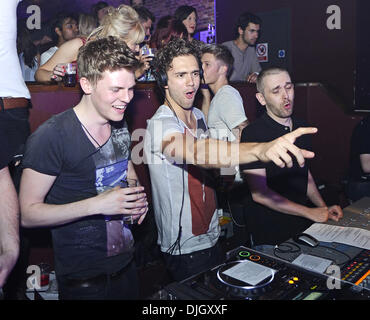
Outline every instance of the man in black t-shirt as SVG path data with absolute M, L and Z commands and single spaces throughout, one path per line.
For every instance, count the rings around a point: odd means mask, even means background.
M 254 245 L 263 244 L 278 244 L 305 230 L 313 222 L 324 222 L 329 219 L 338 220 L 343 216 L 341 208 L 336 205 L 327 207 L 318 190 L 306 163 L 302 168 L 295 160 L 292 168 L 281 168 L 271 163 L 265 164 L 258 162 L 240 166 L 246 177 L 251 194 L 246 208 L 248 225 L 251 232 Z M 257 80 L 257 92 L 256 96 L 259 102 L 266 107 L 266 113 L 246 127 L 242 133 L 241 142 L 263 142 L 275 139 L 297 128 L 307 126 L 302 122 L 292 117 L 294 98 L 294 86 L 287 71 L 279 68 L 271 68 L 261 72 Z M 306 135 L 298 138 L 295 143 L 299 148 L 309 150 L 311 149 L 310 137 Z M 310 202 L 316 207 L 308 206 Z
M 139 223 L 144 219 L 148 207 L 143 187 L 120 188 L 122 181 L 132 178 L 137 179 L 130 156 L 130 136 L 124 118 L 125 109 L 133 97 L 133 89 L 135 85 L 134 73 L 140 64 L 132 52 L 123 41 L 113 37 L 109 37 L 89 42 L 80 49 L 77 62 L 80 78 L 80 84 L 84 94 L 78 105 L 53 117 L 40 126 L 27 142 L 24 160 L 20 196 L 22 224 L 27 227 L 52 227 L 52 235 L 56 274 L 60 299 L 138 299 L 138 279 L 133 259 L 133 237 L 130 229 L 124 222 L 124 214 L 140 216 Z

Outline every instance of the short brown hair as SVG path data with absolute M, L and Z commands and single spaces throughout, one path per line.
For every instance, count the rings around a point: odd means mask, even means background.
M 123 68 L 134 72 L 142 65 L 129 48 L 124 41 L 116 37 L 108 36 L 110 37 L 89 41 L 83 46 L 79 50 L 77 61 L 77 65 L 79 77 L 84 77 L 94 84 L 102 78 L 102 74 L 106 71 L 115 71 Z
M 227 74 L 228 78 L 233 70 L 234 59 L 230 51 L 226 46 L 219 44 L 207 44 L 201 48 L 202 54 L 202 55 L 206 53 L 212 54 L 215 58 L 217 60 L 221 61 L 223 64 L 227 66 Z
M 271 67 L 269 68 L 264 70 L 259 73 L 256 83 L 257 91 L 263 94 L 264 92 L 264 78 L 270 75 L 281 74 L 279 73 L 284 73 L 284 72 L 289 74 L 289 73 L 286 69 L 278 67 Z

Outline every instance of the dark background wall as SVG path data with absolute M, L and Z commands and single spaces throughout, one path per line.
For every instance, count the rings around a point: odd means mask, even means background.
M 289 33 L 291 52 L 286 53 L 290 55 L 291 63 L 291 71 L 295 82 L 320 82 L 332 88 L 335 93 L 340 96 L 348 107 L 352 108 L 353 96 L 354 76 L 356 61 L 356 9 L 358 0 L 313 0 L 309 1 L 281 0 L 248 1 L 234 0 L 216 0 L 217 42 L 222 42 L 233 38 L 233 26 L 239 14 L 244 11 L 250 11 L 260 15 L 276 10 L 284 9 L 290 11 L 291 26 Z M 329 5 L 338 5 L 341 10 L 341 30 L 329 30 L 326 25 L 329 16 L 326 12 Z M 265 31 L 262 25 L 262 36 L 266 36 Z
M 153 12 L 157 19 L 168 14 L 173 14 L 177 7 L 184 4 L 195 6 L 199 15 L 198 30 L 204 30 L 209 23 L 217 23 L 217 42 L 221 43 L 234 37 L 233 27 L 238 15 L 244 11 L 252 11 L 265 19 L 262 29 L 261 41 L 269 42 L 271 46 L 268 50 L 285 48 L 286 52 L 285 64 L 291 73 L 295 82 L 321 82 L 335 94 L 345 109 L 349 111 L 358 109 L 363 110 L 370 110 L 370 79 L 368 75 L 370 71 L 370 45 L 368 17 L 370 10 L 370 0 L 313 0 L 309 1 L 285 0 L 262 0 L 258 1 L 236 0 L 146 0 L 145 6 Z M 91 8 L 99 0 L 24 0 L 19 6 L 19 17 L 26 17 L 26 7 L 32 3 L 41 6 L 43 22 L 58 12 L 63 10 L 73 12 L 89 12 Z M 330 15 L 325 12 L 330 5 L 337 5 L 341 10 L 341 30 L 329 30 L 325 24 Z M 129 0 L 106 0 L 110 5 L 129 4 Z M 276 58 L 276 52 L 271 52 L 271 63 L 278 64 L 284 62 Z
M 356 25 L 357 29 L 356 36 L 356 61 L 355 84 L 355 108 L 361 110 L 370 110 L 370 39 L 369 35 L 370 27 L 369 23 L 370 1 L 366 0 L 357 0 Z

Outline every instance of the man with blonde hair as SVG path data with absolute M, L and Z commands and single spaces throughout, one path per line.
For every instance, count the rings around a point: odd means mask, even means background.
M 138 280 L 133 259 L 134 241 L 130 229 L 124 221 L 124 215 L 132 215 L 141 223 L 147 211 L 147 202 L 143 187 L 120 188 L 122 182 L 137 178 L 130 156 L 130 137 L 124 117 L 125 109 L 133 97 L 135 82 L 134 72 L 140 65 L 133 53 L 121 39 L 110 37 L 87 42 L 80 50 L 77 61 L 80 74 L 80 84 L 84 94 L 80 102 L 75 107 L 53 117 L 40 126 L 27 142 L 21 183 L 20 200 L 23 227 L 51 227 L 57 279 L 60 299 L 138 299 Z

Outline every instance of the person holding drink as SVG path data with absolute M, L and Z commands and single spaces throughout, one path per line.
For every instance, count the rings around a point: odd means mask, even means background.
M 136 70 L 136 78 L 141 77 L 150 66 L 149 61 L 153 58 L 145 56 L 139 54 L 139 45 L 145 40 L 145 31 L 135 10 L 129 6 L 123 4 L 116 8 L 112 7 L 107 8 L 107 13 L 104 17 L 100 26 L 95 29 L 88 37 L 81 36 L 63 43 L 49 60 L 44 64 L 39 67 L 35 74 L 35 79 L 39 82 L 62 81 L 66 71 L 66 64 L 75 62 L 77 58 L 78 50 L 88 42 L 88 41 L 109 36 L 116 36 L 123 40 L 134 53 L 138 54 L 137 57 L 142 63 L 140 68 Z M 77 75 L 79 75 L 79 71 L 77 68 Z
M 74 107 L 47 120 L 28 139 L 23 164 L 24 168 L 21 181 L 20 200 L 22 225 L 26 227 L 51 227 L 55 262 L 55 267 L 60 299 L 137 299 L 139 287 L 135 264 L 133 260 L 134 242 L 130 228 L 124 220 L 126 216 L 133 215 L 132 220 L 140 224 L 146 216 L 148 205 L 144 188 L 140 186 L 126 187 L 123 183 L 137 178 L 130 156 L 130 137 L 124 117 L 125 109 L 133 97 L 135 82 L 134 72 L 141 66 L 134 54 L 123 41 L 115 37 L 108 37 L 89 42 L 79 50 L 77 62 L 81 87 L 84 93 L 80 102 Z
M 77 82 L 76 75 L 77 70 L 76 65 L 75 63 L 67 63 L 65 67 L 65 73 L 63 79 L 64 86 L 69 87 L 73 87 L 75 86 Z

